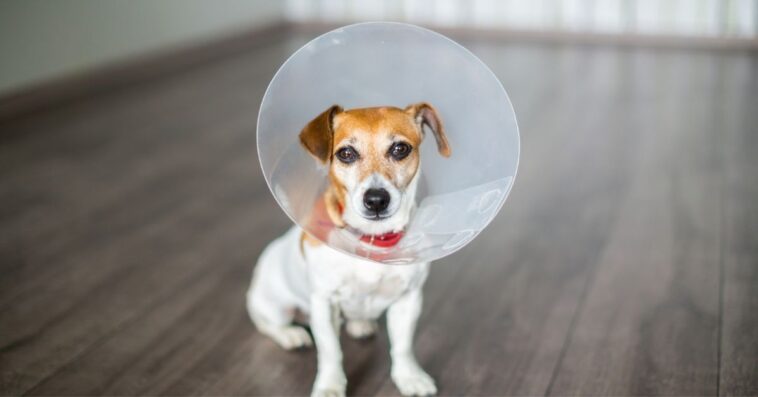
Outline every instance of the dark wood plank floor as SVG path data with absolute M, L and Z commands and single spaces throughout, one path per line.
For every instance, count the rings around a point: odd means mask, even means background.
M 521 168 L 511 197 L 494 223 L 466 249 L 434 264 L 425 292 L 425 306 L 416 338 L 418 358 L 437 380 L 442 395 L 758 395 L 758 56 L 755 52 L 657 49 L 469 41 L 464 42 L 492 67 L 510 93 L 520 121 L 523 142 Z M 190 65 L 180 71 L 0 122 L 0 395 L 301 395 L 309 392 L 315 369 L 315 352 L 284 352 L 254 330 L 244 310 L 244 295 L 255 259 L 265 244 L 290 226 L 267 190 L 257 165 L 254 133 L 259 100 L 276 67 L 307 38 L 284 34 L 244 51 Z M 350 394 L 396 394 L 390 379 L 386 332 L 366 343 L 343 339 Z

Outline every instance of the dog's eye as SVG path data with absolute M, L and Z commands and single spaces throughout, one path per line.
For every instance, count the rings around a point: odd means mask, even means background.
M 401 160 L 408 156 L 412 152 L 412 148 L 409 144 L 402 142 L 397 142 L 391 146 L 388 152 L 390 156 L 396 160 Z
M 348 146 L 340 149 L 336 152 L 336 156 L 342 163 L 349 164 L 355 161 L 359 158 L 358 154 L 353 147 Z

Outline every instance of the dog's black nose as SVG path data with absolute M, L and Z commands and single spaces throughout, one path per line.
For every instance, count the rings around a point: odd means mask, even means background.
M 363 201 L 364 205 L 368 210 L 373 212 L 378 213 L 385 210 L 389 206 L 390 200 L 390 195 L 388 191 L 384 189 L 368 189 L 364 195 Z

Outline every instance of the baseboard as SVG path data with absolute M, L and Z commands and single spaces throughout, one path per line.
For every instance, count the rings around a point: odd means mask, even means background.
M 154 51 L 130 60 L 113 63 L 46 81 L 5 94 L 0 97 L 0 122 L 19 117 L 34 111 L 55 106 L 64 102 L 87 97 L 105 91 L 127 86 L 140 81 L 151 79 L 204 62 L 240 52 L 270 41 L 287 33 L 290 25 L 285 22 L 278 22 L 267 26 L 234 33 L 207 41 L 173 48 Z

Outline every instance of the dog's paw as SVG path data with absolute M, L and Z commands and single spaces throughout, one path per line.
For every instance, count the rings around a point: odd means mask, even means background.
M 311 392 L 311 397 L 345 397 L 346 394 L 344 389 L 330 388 L 326 388 L 324 389 L 314 389 L 312 393 Z
M 287 350 L 308 347 L 312 346 L 313 342 L 312 338 L 305 328 L 300 326 L 292 325 L 282 327 L 272 330 L 269 334 L 275 341 L 278 344 L 283 348 Z
M 346 379 L 344 375 L 336 374 L 332 376 L 326 376 L 319 373 L 316 378 L 311 395 L 311 397 L 344 397 L 346 394 Z
M 395 384 L 403 396 L 429 396 L 437 393 L 437 389 L 434 380 L 429 375 L 416 365 L 411 366 L 405 366 L 401 369 L 393 368 L 391 375 Z
M 372 320 L 348 320 L 345 327 L 347 334 L 356 339 L 364 339 L 372 336 L 375 334 L 378 327 L 376 321 Z

